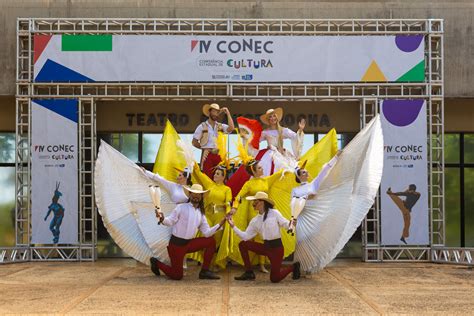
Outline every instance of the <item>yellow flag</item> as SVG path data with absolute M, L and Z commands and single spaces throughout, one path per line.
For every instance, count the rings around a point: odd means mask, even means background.
M 165 128 L 160 145 L 159 149 L 157 153 L 153 170 L 154 173 L 159 173 L 161 176 L 170 181 L 175 181 L 178 174 L 178 171 L 174 168 L 182 169 L 186 166 L 186 162 L 183 154 L 176 154 L 180 151 L 176 143 L 180 138 L 177 132 L 169 120 L 167 120 Z
M 309 173 L 309 175 L 313 178 L 317 176 L 325 163 L 326 163 L 336 154 L 337 150 L 337 134 L 335 129 L 333 128 L 326 134 L 324 138 L 311 147 L 300 159 L 300 165 L 307 159 L 307 163 L 305 168 Z

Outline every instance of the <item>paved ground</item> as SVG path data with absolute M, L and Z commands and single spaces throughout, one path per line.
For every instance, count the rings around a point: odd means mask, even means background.
M 102 259 L 95 263 L 29 263 L 4 265 L 0 266 L 0 314 L 13 313 L 39 313 L 72 314 L 84 313 L 157 314 L 305 314 L 328 313 L 385 314 L 474 314 L 474 271 L 465 267 L 429 264 L 370 264 L 353 261 L 337 260 L 321 273 L 295 281 L 289 278 L 278 284 L 271 284 L 267 275 L 259 273 L 255 282 L 238 282 L 232 278 L 242 271 L 236 266 L 220 273 L 222 279 L 218 281 L 197 280 L 198 266 L 190 266 L 183 281 L 174 281 L 161 277 L 155 277 L 146 266 L 127 259 L 115 260 Z

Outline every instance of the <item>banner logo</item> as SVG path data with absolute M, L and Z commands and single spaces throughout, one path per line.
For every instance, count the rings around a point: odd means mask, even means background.
M 233 41 L 222 40 L 216 42 L 215 46 L 212 45 L 214 41 L 210 40 L 191 40 L 191 53 L 198 47 L 197 51 L 202 54 L 205 53 L 209 53 L 211 46 L 213 47 L 213 51 L 222 54 L 229 54 L 245 53 L 264 54 L 262 53 L 270 54 L 274 53 L 273 47 L 274 41 L 270 40 L 266 41 L 250 39 L 232 40 Z

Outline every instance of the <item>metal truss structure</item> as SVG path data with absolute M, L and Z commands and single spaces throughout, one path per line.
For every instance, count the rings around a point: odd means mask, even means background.
M 210 100 L 283 101 L 361 101 L 361 127 L 377 113 L 379 100 L 392 98 L 413 99 L 425 99 L 428 105 L 429 149 L 430 231 L 431 235 L 430 244 L 423 247 L 386 247 L 380 244 L 380 201 L 379 197 L 363 224 L 364 261 L 431 261 L 438 252 L 431 247 L 443 247 L 445 234 L 444 223 L 443 106 L 443 19 L 324 19 L 318 20 L 296 19 L 91 19 L 19 18 L 17 26 L 17 117 L 16 182 L 16 239 L 17 247 L 12 250 L 0 250 L 0 262 L 7 256 L 13 261 L 20 257 L 24 260 L 96 260 L 96 217 L 93 180 L 96 142 L 95 121 L 95 105 L 97 101 L 119 100 Z M 423 34 L 425 38 L 426 81 L 422 83 L 352 83 L 348 82 L 332 83 L 212 83 L 170 82 L 74 83 L 37 83 L 33 81 L 33 38 L 35 34 L 83 34 L 194 35 L 276 35 L 299 36 L 387 35 L 412 34 Z M 80 103 L 79 142 L 80 162 L 80 192 L 79 245 L 34 245 L 30 243 L 31 231 L 31 167 L 30 163 L 31 125 L 31 100 L 40 98 L 77 98 Z M 436 255 L 436 261 L 450 257 Z
M 474 265 L 474 259 L 473 261 L 474 253 L 474 248 L 463 248 L 434 247 L 432 250 L 432 261 L 438 263 L 445 263 L 465 265 L 472 266 Z

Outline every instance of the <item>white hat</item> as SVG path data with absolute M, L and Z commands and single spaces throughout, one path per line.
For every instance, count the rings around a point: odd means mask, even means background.
M 246 200 L 252 201 L 255 200 L 263 200 L 269 203 L 273 206 L 275 204 L 273 200 L 269 198 L 267 193 L 260 191 L 253 196 L 250 196 L 246 197 Z
M 186 186 L 183 186 L 183 188 L 190 192 L 194 193 L 198 193 L 202 194 L 207 192 L 210 190 L 204 190 L 202 186 L 199 184 L 194 184 L 190 187 Z

